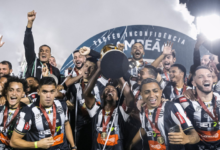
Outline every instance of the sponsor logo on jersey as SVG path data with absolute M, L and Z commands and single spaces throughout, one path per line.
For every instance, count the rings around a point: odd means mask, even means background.
M 196 111 L 199 111 L 203 108 L 201 106 L 197 106 L 196 109 Z
M 24 128 L 24 130 L 29 130 L 30 126 L 28 122 L 26 122 Z
M 161 145 L 159 144 L 155 145 L 151 145 L 152 148 L 157 149 L 161 149 Z
M 178 119 L 182 125 L 183 124 L 185 123 L 185 120 L 182 115 L 178 112 L 175 113 L 175 114 Z
M 179 98 L 180 103 L 187 102 L 187 99 L 184 97 L 180 97 L 182 98 Z
M 220 125 L 220 121 L 219 123 L 215 122 L 196 122 L 196 126 L 205 128 L 212 127 L 217 127 L 215 126 Z
M 201 137 L 206 138 L 218 138 L 219 136 L 219 134 L 217 133 L 213 135 L 201 135 Z
M 36 95 L 34 94 L 33 93 L 32 98 L 36 98 Z

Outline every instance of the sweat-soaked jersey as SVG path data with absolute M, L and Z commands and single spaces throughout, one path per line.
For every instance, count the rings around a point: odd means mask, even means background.
M 193 101 L 189 100 L 184 97 L 181 97 L 174 102 L 176 102 L 180 103 L 184 109 L 192 123 L 194 127 L 198 133 L 200 137 L 200 142 L 197 144 L 200 150 L 211 150 L 209 149 L 219 150 L 220 148 L 220 123 L 219 121 L 217 122 L 213 121 L 211 117 L 209 116 L 198 102 L 199 101 Z M 213 93 L 213 96 L 212 101 L 208 102 L 204 102 L 207 108 L 212 114 L 214 116 L 213 112 L 215 97 L 217 101 L 216 103 L 217 105 L 216 112 L 218 116 L 218 121 L 219 119 L 220 121 L 220 95 L 216 93 Z
M 193 129 L 191 122 L 186 116 L 183 109 L 180 104 L 175 103 L 167 101 L 168 102 L 164 102 L 161 108 L 161 109 L 158 120 L 158 128 L 161 134 L 165 141 L 165 143 L 160 145 L 157 141 L 157 135 L 153 130 L 150 124 L 150 123 L 146 117 L 144 109 L 140 114 L 140 117 L 142 125 L 142 127 L 145 131 L 148 138 L 148 141 L 150 150 L 185 150 L 184 145 L 173 145 L 169 143 L 168 134 L 169 132 L 173 131 L 172 128 L 174 128 L 179 125 L 180 125 L 182 129 L 186 134 L 189 130 Z M 148 117 L 155 126 L 155 120 L 157 108 L 156 109 L 150 110 L 149 109 L 148 116 Z
M 121 107 L 123 106 L 118 106 L 120 107 L 114 109 L 109 122 L 107 125 L 106 131 L 108 134 L 110 130 L 111 131 L 110 134 L 105 150 L 123 150 L 123 132 L 125 123 L 127 120 L 129 116 L 125 111 L 125 108 Z M 102 150 L 104 146 L 106 139 L 102 139 L 101 136 L 101 135 L 103 131 L 102 124 L 103 116 L 102 111 L 103 109 L 99 106 L 95 104 L 92 109 L 89 109 L 87 108 L 89 114 L 92 119 L 92 125 L 93 143 L 92 150 Z M 112 127 L 111 129 L 111 124 L 112 126 L 114 115 L 115 117 L 114 123 Z M 106 122 L 107 117 L 106 113 L 104 118 L 105 120 Z M 116 112 L 116 116 L 115 114 Z

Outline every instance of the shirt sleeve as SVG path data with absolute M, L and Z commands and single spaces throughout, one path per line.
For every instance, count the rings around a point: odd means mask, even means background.
M 31 122 L 32 116 L 32 111 L 30 107 L 28 106 L 30 105 L 26 106 L 21 110 L 19 114 L 19 118 L 16 125 L 14 130 L 18 133 L 22 135 L 25 135 L 31 128 L 32 120 Z
M 126 110 L 126 108 L 125 107 L 119 106 L 119 109 L 125 122 L 128 120 L 129 116 L 130 115 L 125 112 Z
M 87 108 L 87 110 L 89 114 L 90 117 L 93 118 L 97 112 L 97 110 L 101 107 L 99 106 L 95 103 L 93 107 L 91 109 Z
M 176 124 L 181 126 L 183 131 L 186 132 L 191 129 L 193 129 L 192 123 L 191 122 L 187 117 L 183 109 L 180 104 L 176 103 L 175 102 L 171 112 L 171 117 L 172 119 Z

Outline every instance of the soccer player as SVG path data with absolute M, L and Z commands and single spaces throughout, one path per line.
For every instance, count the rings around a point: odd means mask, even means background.
M 149 147 L 152 150 L 158 149 L 165 150 L 184 150 L 184 144 L 194 144 L 199 142 L 199 137 L 197 133 L 193 127 L 190 121 L 186 116 L 180 104 L 175 103 L 167 101 L 163 102 L 161 101 L 162 94 L 162 90 L 159 83 L 154 79 L 149 78 L 142 81 L 141 86 L 141 95 L 143 99 L 147 106 L 140 108 L 140 117 L 142 125 L 140 131 L 142 135 L 147 135 L 148 139 Z M 138 131 L 132 142 L 130 148 L 138 142 L 141 138 Z
M 12 66 L 10 62 L 8 61 L 4 61 L 0 62 L 0 77 L 5 76 L 10 76 L 10 74 L 11 74 L 13 70 L 12 71 Z
M 191 100 L 184 97 L 181 97 L 175 101 L 179 103 L 180 103 L 184 109 L 192 123 L 199 135 L 201 140 L 200 141 L 197 145 L 200 150 L 205 150 L 207 149 L 212 150 L 216 150 L 220 148 L 220 144 L 219 139 L 220 141 L 219 118 L 220 114 L 219 109 L 220 99 L 220 95 L 212 91 L 213 87 L 213 82 L 212 75 L 209 69 L 205 66 L 199 66 L 193 74 L 193 79 L 192 83 L 193 85 L 196 89 L 196 100 Z
M 37 148 L 55 150 L 59 149 L 62 150 L 68 150 L 69 148 L 68 141 L 70 144 L 72 149 L 76 149 L 73 139 L 72 131 L 68 120 L 68 116 L 66 102 L 64 101 L 55 100 L 56 90 L 56 83 L 54 79 L 50 77 L 43 77 L 39 82 L 38 93 L 39 97 L 34 103 L 30 104 L 24 108 L 22 110 L 19 115 L 19 120 L 13 132 L 13 135 L 10 144 L 13 148 L 24 149 L 32 149 Z
M 39 81 L 42 77 L 42 68 L 43 70 L 45 63 L 49 69 L 49 73 L 52 74 L 54 74 L 58 79 L 60 84 L 61 82 L 61 75 L 58 68 L 55 67 L 50 64 L 49 63 L 49 59 L 51 56 L 51 48 L 47 45 L 43 45 L 39 47 L 38 59 L 37 57 L 34 50 L 35 50 L 34 45 L 34 41 L 32 33 L 32 29 L 33 23 L 36 17 L 36 12 L 34 11 L 32 11 L 27 14 L 28 21 L 25 33 L 24 42 L 25 51 L 25 55 L 27 63 L 27 68 L 26 75 L 25 73 L 26 78 L 31 76 L 32 77 L 37 77 Z
M 164 44 L 163 52 L 162 53 L 151 65 L 155 67 L 156 69 L 162 61 L 163 65 L 163 74 L 161 74 L 163 79 L 169 81 L 170 81 L 169 75 L 169 71 L 171 67 L 176 61 L 176 54 L 174 50 L 172 50 L 172 45 L 174 45 L 170 42 L 171 43 L 166 42 L 168 43 Z
M 25 92 L 25 90 L 27 86 L 27 84 L 25 80 L 17 78 L 18 77 L 10 77 L 6 83 L 5 82 L 5 86 L 3 94 L 6 98 L 7 100 L 5 104 L 6 105 L 0 106 L 0 137 L 1 135 L 0 144 L 0 149 L 7 150 L 11 150 L 13 149 L 10 145 L 9 143 L 12 135 L 12 133 L 18 119 L 19 119 L 19 115 L 18 114 L 25 105 L 26 107 L 26 104 L 25 104 L 20 101 L 23 96 L 24 98 Z

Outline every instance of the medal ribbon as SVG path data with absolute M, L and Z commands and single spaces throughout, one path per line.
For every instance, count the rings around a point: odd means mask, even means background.
M 176 87 L 175 86 L 174 90 L 177 96 L 179 96 L 180 95 Z M 186 85 L 184 84 L 182 93 L 186 91 Z
M 198 97 L 197 96 L 198 100 L 199 104 L 200 104 L 207 114 L 216 122 L 218 122 L 218 116 L 216 110 L 217 106 L 216 101 L 217 97 L 213 98 L 212 103 L 214 100 L 214 107 L 213 111 L 214 117 L 212 114 L 208 109 L 202 100 Z
M 4 116 L 3 120 L 4 126 L 3 131 L 10 126 L 10 125 L 14 119 L 17 115 L 20 109 L 20 104 L 19 104 L 13 115 L 13 117 L 12 117 L 10 122 L 6 125 L 6 123 L 8 116 L 8 106 L 6 106 L 4 112 Z
M 163 69 L 163 72 L 165 76 L 167 81 L 169 81 L 170 80 L 167 73 L 165 69 Z
M 148 110 L 146 106 L 145 113 L 146 117 L 150 123 L 151 126 L 153 130 L 157 135 L 157 136 L 161 136 L 161 134 L 158 128 L 158 120 L 160 112 L 162 107 L 162 102 L 157 109 L 155 119 L 155 125 L 152 123 L 148 117 Z
M 50 65 L 50 74 L 53 74 L 52 67 L 52 65 Z
M 110 113 L 107 118 L 105 122 L 105 111 L 103 108 L 102 113 L 103 116 L 102 121 L 102 131 L 105 132 L 106 132 L 106 129 L 111 117 L 114 110 L 114 108 L 112 108 Z
M 52 125 L 50 120 L 45 110 L 40 103 L 39 106 L 40 109 L 43 113 L 48 123 L 51 133 L 51 134 L 53 137 L 55 133 L 56 123 L 56 108 L 54 102 L 53 105 L 53 125 Z

